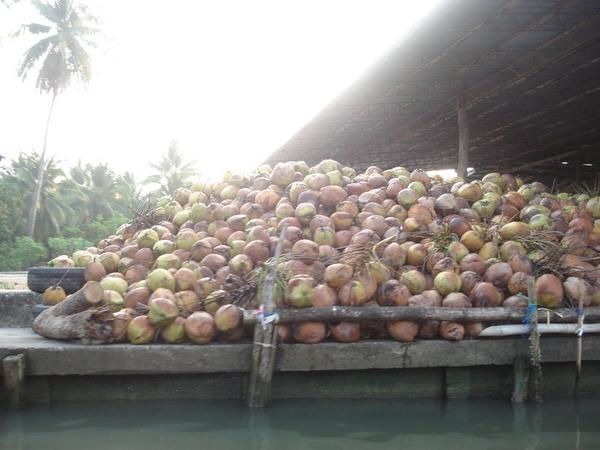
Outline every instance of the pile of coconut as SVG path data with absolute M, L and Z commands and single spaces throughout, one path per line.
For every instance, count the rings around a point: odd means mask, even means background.
M 368 168 L 363 174 L 330 159 L 311 167 L 300 161 L 261 167 L 248 177 L 228 172 L 220 183 L 209 184 L 197 183 L 138 212 L 133 220 L 92 248 L 54 259 L 50 265 L 85 267 L 85 279 L 99 281 L 104 291 L 104 303 L 114 311 L 113 334 L 107 341 L 145 343 L 158 339 L 168 343 L 234 341 L 245 337 L 242 309 L 258 309 L 267 272 L 276 272 L 274 295 L 277 308 L 330 307 L 336 305 L 375 307 L 526 307 L 527 278 L 535 276 L 535 295 L 540 306 L 550 309 L 573 304 L 600 305 L 600 274 L 598 270 L 600 243 L 600 197 L 581 194 L 552 193 L 540 182 L 527 183 L 509 174 L 491 173 L 476 181 L 447 181 L 420 170 Z M 278 326 L 280 340 L 315 344 L 329 337 L 344 343 L 370 338 L 410 341 L 416 338 L 459 340 L 479 333 L 482 325 L 432 321 L 420 322 L 392 321 L 385 323 L 330 323 L 312 322 Z M 281 258 L 274 262 L 276 247 L 281 248 Z

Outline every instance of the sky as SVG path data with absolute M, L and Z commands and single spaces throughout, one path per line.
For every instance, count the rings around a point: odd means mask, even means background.
M 58 97 L 48 139 L 48 152 L 68 166 L 81 161 L 94 163 L 107 162 L 118 172 L 131 171 L 140 179 L 149 174 L 149 163 L 158 161 L 174 138 L 186 159 L 197 161 L 197 168 L 206 179 L 217 179 L 226 169 L 247 172 L 256 167 L 356 79 L 376 60 L 405 37 L 440 0 L 215 1 L 193 0 L 88 0 L 84 3 L 100 18 L 103 35 L 99 40 L 99 48 L 91 50 L 93 77 L 88 86 L 75 85 Z M 13 158 L 23 151 L 40 150 L 50 98 L 36 91 L 34 76 L 24 82 L 17 77 L 16 68 L 31 41 L 26 38 L 12 39 L 8 37 L 20 23 L 37 21 L 37 15 L 25 3 L 8 9 L 0 7 L 0 154 Z

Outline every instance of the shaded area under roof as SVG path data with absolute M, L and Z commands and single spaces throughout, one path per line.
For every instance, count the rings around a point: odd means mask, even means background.
M 600 160 L 598 149 L 600 136 L 600 0 L 447 0 L 440 5 L 409 38 L 399 44 L 352 86 L 327 106 L 284 145 L 270 156 L 268 162 L 288 160 L 304 160 L 312 164 L 324 158 L 332 158 L 359 168 L 375 165 L 386 167 L 401 165 L 426 169 L 455 168 L 457 163 L 458 139 L 456 104 L 458 90 L 464 89 L 469 126 L 470 164 L 478 172 L 501 170 L 547 177 L 567 176 L 574 178 L 576 162 L 585 176 L 595 176 Z

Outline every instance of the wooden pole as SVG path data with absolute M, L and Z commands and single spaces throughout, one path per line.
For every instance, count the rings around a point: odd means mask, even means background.
M 513 391 L 511 401 L 514 403 L 522 403 L 527 400 L 529 387 L 529 380 L 530 374 L 529 365 L 526 356 L 519 356 L 515 358 L 513 369 Z
M 21 354 L 16 355 L 6 356 L 2 361 L 3 368 L 4 388 L 6 395 L 9 408 L 16 409 L 22 406 L 24 402 L 24 391 L 25 369 L 25 355 Z
M 457 99 L 458 132 L 459 143 L 458 144 L 458 154 L 457 175 L 461 177 L 465 180 L 467 179 L 467 172 L 469 161 L 469 132 L 468 121 L 464 91 L 464 82 L 461 82 L 459 88 Z
M 585 294 L 581 291 L 583 286 L 580 282 L 579 287 L 579 295 L 577 327 L 579 331 L 578 332 L 577 345 L 576 368 L 575 393 L 576 395 L 579 391 L 580 381 L 581 377 L 582 365 L 582 348 L 583 329 L 584 323 L 583 300 Z
M 264 281 L 264 296 L 262 303 L 262 318 L 256 322 L 254 330 L 250 383 L 248 394 L 248 406 L 253 407 L 266 407 L 270 399 L 272 376 L 275 362 L 277 339 L 274 295 L 277 267 L 281 253 L 281 246 L 286 228 L 285 224 L 281 231 L 280 238 L 277 244 L 272 266 Z
M 527 283 L 529 303 L 530 334 L 529 338 L 530 348 L 530 364 L 532 371 L 532 381 L 531 385 L 532 389 L 532 397 L 535 402 L 540 403 L 542 402 L 542 375 L 541 358 L 540 337 L 538 327 L 538 323 L 537 300 L 535 295 L 534 278 L 530 276 Z
M 425 320 L 437 320 L 463 322 L 489 322 L 522 323 L 527 315 L 527 308 L 499 307 L 475 308 L 421 307 L 398 306 L 392 307 L 366 306 L 362 307 L 350 306 L 336 306 L 324 308 L 281 309 L 277 311 L 277 323 L 294 323 L 310 321 L 373 321 L 406 320 L 414 321 Z M 570 308 L 562 308 L 545 312 L 549 314 L 553 323 L 577 323 L 577 312 Z M 600 307 L 586 307 L 585 312 L 586 318 L 597 320 L 600 319 Z M 257 316 L 246 310 L 244 318 L 245 324 L 253 324 L 257 322 Z

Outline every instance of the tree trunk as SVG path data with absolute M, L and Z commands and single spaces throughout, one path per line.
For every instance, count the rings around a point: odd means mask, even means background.
M 32 237 L 33 239 L 37 216 L 38 206 L 40 199 L 41 191 L 45 169 L 45 159 L 49 126 L 57 94 L 55 89 L 52 94 L 52 98 L 47 118 L 45 129 L 42 151 L 39 159 L 35 187 L 30 202 L 27 220 L 27 236 Z
M 85 284 L 79 291 L 70 295 L 61 302 L 42 312 L 34 321 L 32 328 L 38 334 L 47 338 L 61 340 L 74 340 L 78 339 L 88 341 L 105 341 L 112 336 L 112 329 L 109 321 L 104 318 L 105 312 L 99 307 L 103 297 L 103 291 L 99 283 L 91 281 Z

